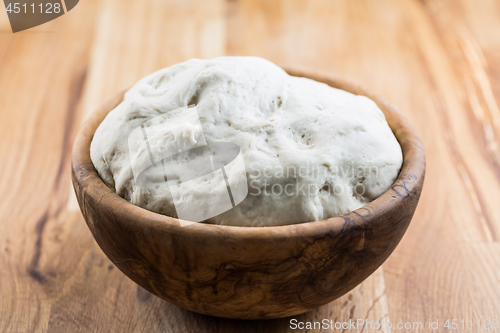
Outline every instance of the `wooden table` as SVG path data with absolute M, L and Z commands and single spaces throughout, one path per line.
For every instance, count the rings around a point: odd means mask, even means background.
M 427 177 L 418 210 L 402 242 L 380 270 L 343 298 L 294 319 L 303 322 L 326 319 L 341 322 L 360 319 L 397 323 L 422 322 L 425 332 L 448 331 L 443 327 L 447 319 L 468 320 L 500 320 L 500 1 L 446 0 L 429 1 L 403 0 L 351 0 L 277 1 L 265 0 L 165 1 L 83 0 L 68 14 L 28 31 L 12 34 L 4 9 L 0 10 L 0 275 L 0 332 L 112 332 L 275 332 L 304 331 L 290 329 L 290 318 L 265 321 L 241 321 L 216 318 L 188 312 L 149 294 L 118 271 L 96 245 L 76 205 L 70 182 L 69 160 L 72 143 L 82 121 L 105 100 L 155 70 L 192 58 L 208 58 L 224 55 L 258 55 L 278 63 L 320 70 L 350 79 L 387 98 L 412 120 L 422 137 L 427 153 Z M 439 320 L 439 329 L 427 330 L 429 321 Z M 358 330 L 350 328 L 345 332 L 373 332 L 368 326 Z M 475 328 L 467 332 L 495 331 Z M 394 328 L 380 331 L 405 331 Z

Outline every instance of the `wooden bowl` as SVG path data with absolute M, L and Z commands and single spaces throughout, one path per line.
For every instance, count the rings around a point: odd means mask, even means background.
M 274 227 L 236 227 L 196 223 L 182 227 L 178 219 L 158 214 L 139 207 L 120 197 L 105 185 L 95 170 L 90 158 L 90 144 L 96 129 L 109 112 L 123 100 L 123 92 L 109 101 L 84 124 L 75 141 L 72 156 L 72 180 L 82 213 L 96 241 L 107 256 L 125 275 L 150 292 L 185 309 L 214 316 L 243 319 L 279 318 L 299 314 L 328 303 L 345 294 L 359 284 L 377 269 L 393 251 L 405 232 L 415 211 L 424 180 L 425 158 L 423 146 L 416 131 L 405 117 L 379 97 L 366 92 L 358 86 L 334 77 L 290 69 L 290 75 L 307 77 L 356 94 L 368 96 L 381 108 L 402 148 L 404 160 L 399 176 L 390 189 L 374 201 L 359 209 L 341 216 L 314 222 Z

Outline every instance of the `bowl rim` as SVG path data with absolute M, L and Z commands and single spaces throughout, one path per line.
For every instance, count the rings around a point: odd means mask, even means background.
M 256 227 L 219 225 L 193 222 L 182 227 L 179 219 L 153 212 L 132 203 L 121 197 L 104 184 L 94 167 L 90 157 L 90 147 L 95 131 L 107 114 L 123 101 L 124 90 L 110 99 L 88 117 L 80 129 L 74 142 L 71 160 L 72 175 L 74 187 L 83 188 L 83 195 L 92 197 L 93 202 L 105 207 L 120 219 L 120 223 L 133 223 L 135 228 L 145 226 L 158 230 L 181 235 L 202 236 L 209 234 L 213 236 L 229 236 L 233 239 L 274 239 L 309 236 L 319 236 L 351 227 L 356 229 L 369 228 L 372 220 L 382 216 L 393 210 L 403 208 L 406 198 L 415 191 L 420 191 L 419 183 L 423 182 L 425 174 L 425 155 L 422 142 L 418 134 L 407 118 L 392 105 L 377 95 L 368 92 L 359 85 L 338 77 L 303 68 L 280 66 L 289 74 L 293 76 L 309 78 L 358 95 L 363 95 L 373 100 L 383 112 L 402 150 L 403 156 L 403 163 L 396 180 L 387 191 L 373 201 L 355 210 L 339 216 L 321 220 L 285 225 Z M 357 223 L 345 223 L 357 216 Z M 366 218 L 366 212 L 371 214 Z

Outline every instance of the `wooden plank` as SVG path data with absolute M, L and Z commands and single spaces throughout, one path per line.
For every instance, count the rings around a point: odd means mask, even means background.
M 283 64 L 318 69 L 354 80 L 388 99 L 410 118 L 422 137 L 427 152 L 427 176 L 419 207 L 406 236 L 382 268 L 350 293 L 321 308 L 295 318 L 301 321 L 365 319 L 372 321 L 410 322 L 454 318 L 469 320 L 500 318 L 499 281 L 500 195 L 500 34 L 500 2 L 492 0 L 382 1 L 267 0 L 161 1 L 85 0 L 63 17 L 23 33 L 11 34 L 6 13 L 0 10 L 0 197 L 0 332 L 36 331 L 43 332 L 101 331 L 104 327 L 115 331 L 292 332 L 290 318 L 267 321 L 239 321 L 209 317 L 189 312 L 163 301 L 138 287 L 113 266 L 93 240 L 73 200 L 69 176 L 69 155 L 72 141 L 81 121 L 106 99 L 155 70 L 195 57 L 206 58 L 222 55 L 258 55 Z M 313 329 L 308 332 L 339 331 Z
M 0 204 L 0 238 L 1 250 L 0 293 L 4 301 L 0 302 L 0 332 L 46 331 L 54 297 L 63 291 L 59 287 L 72 282 L 65 279 L 63 266 L 47 270 L 46 264 L 60 259 L 58 234 L 69 234 L 73 224 L 71 220 L 56 220 L 63 216 L 69 182 L 69 155 L 75 132 L 74 123 L 88 63 L 88 50 L 92 36 L 93 23 L 91 19 L 95 2 L 87 1 L 80 9 L 81 16 L 67 15 L 29 32 L 10 35 L 10 44 L 2 60 L 0 81 L 2 120 L 0 124 L 0 160 L 1 178 L 0 192 L 3 199 Z M 77 265 L 83 257 L 73 252 L 72 258 L 63 264 L 70 266 Z M 75 35 L 80 37 L 79 43 L 74 43 Z M 86 249 L 93 243 L 87 242 Z M 51 34 L 44 31 L 56 31 Z

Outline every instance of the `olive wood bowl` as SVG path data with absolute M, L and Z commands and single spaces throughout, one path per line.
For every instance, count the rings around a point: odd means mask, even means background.
M 81 210 L 93 237 L 106 255 L 125 275 L 150 292 L 183 308 L 199 313 L 222 317 L 244 319 L 278 318 L 300 314 L 335 300 L 357 286 L 378 268 L 394 250 L 405 232 L 415 211 L 423 185 L 425 169 L 425 155 L 421 140 L 407 118 L 378 96 L 370 94 L 358 86 L 335 77 L 293 69 L 286 69 L 289 74 L 309 78 L 352 93 L 369 97 L 380 107 L 402 148 L 404 159 L 400 174 L 391 188 L 374 201 L 357 210 L 340 216 L 319 221 L 275 227 L 237 227 L 195 223 L 182 227 L 178 219 L 148 211 L 123 199 L 103 183 L 90 160 L 90 146 L 95 130 L 110 111 L 123 100 L 123 93 L 108 101 L 84 123 L 75 141 L 72 154 L 72 180 Z

